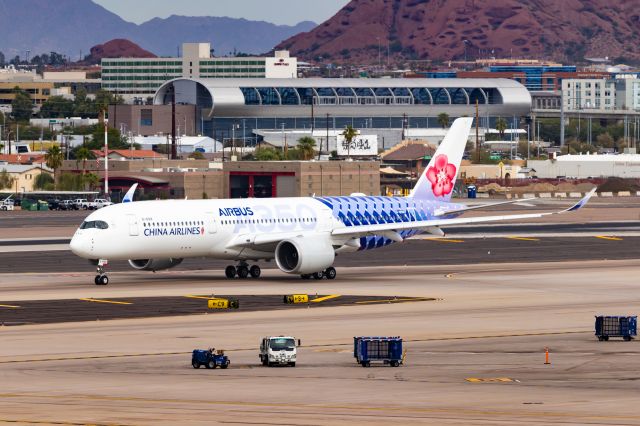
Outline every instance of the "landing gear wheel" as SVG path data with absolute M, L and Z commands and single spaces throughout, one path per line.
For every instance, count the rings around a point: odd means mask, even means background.
M 231 266 L 227 266 L 225 270 L 225 274 L 228 279 L 232 279 L 235 278 L 237 272 L 235 267 L 230 265 Z
M 96 285 L 100 285 L 100 281 L 101 275 L 96 275 L 94 279 L 95 286 Z
M 94 279 L 94 283 L 97 285 L 108 285 L 109 281 L 109 279 L 107 275 L 103 274 L 101 275 L 96 275 L 96 277 Z
M 242 266 L 237 267 L 237 273 L 239 278 L 244 279 L 248 277 L 249 273 L 249 269 L 245 266 L 241 265 Z
M 324 275 L 323 272 L 316 272 L 312 274 L 313 278 L 317 280 L 321 280 L 322 279 Z
M 335 269 L 336 268 L 330 267 L 324 271 L 324 275 L 327 279 L 332 280 L 336 278 L 337 273 Z
M 249 272 L 250 276 L 253 278 L 259 278 L 261 275 L 261 269 L 258 265 L 254 265 L 250 267 Z
M 309 280 L 311 277 L 311 275 L 309 274 L 302 274 L 301 277 L 303 280 Z

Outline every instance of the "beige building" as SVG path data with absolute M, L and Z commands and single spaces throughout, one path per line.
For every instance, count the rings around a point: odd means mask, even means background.
M 172 105 L 134 105 L 123 104 L 119 105 L 110 105 L 108 111 L 108 126 L 122 131 L 127 135 L 130 131 L 132 135 L 139 136 L 171 135 L 172 129 Z M 196 119 L 196 105 L 176 105 L 176 135 L 183 135 L 194 136 L 201 133 L 200 124 Z
M 36 177 L 42 173 L 53 175 L 52 171 L 45 167 L 41 168 L 40 166 L 32 165 L 2 164 L 0 164 L 0 172 L 7 171 L 14 180 L 12 188 L 0 188 L 3 190 L 9 190 L 16 193 L 29 192 L 34 191 L 34 184 Z
M 286 161 L 264 162 L 254 161 L 222 162 L 210 162 L 206 160 L 169 160 L 163 159 L 126 160 L 109 162 L 109 184 L 113 197 L 116 201 L 134 183 L 138 183 L 141 193 L 147 198 L 181 198 L 186 197 L 190 199 L 209 198 L 226 198 L 312 196 L 327 196 L 348 195 L 354 193 L 363 193 L 367 195 L 380 195 L 379 162 L 297 161 Z M 103 179 L 103 163 L 91 160 L 85 163 L 86 171 L 98 174 Z M 64 162 L 60 172 L 80 173 L 82 165 L 72 160 Z

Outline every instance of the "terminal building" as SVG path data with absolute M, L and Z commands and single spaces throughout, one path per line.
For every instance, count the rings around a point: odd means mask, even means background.
M 477 103 L 481 124 L 488 127 L 499 116 L 516 120 L 529 115 L 531 108 L 531 94 L 521 83 L 507 79 L 300 79 L 291 78 L 263 79 L 177 78 L 161 85 L 155 93 L 154 107 L 172 104 L 195 105 L 197 131 L 218 140 L 240 139 L 248 145 L 260 143 L 265 130 L 284 132 L 288 130 L 316 132 L 323 129 L 329 134 L 350 125 L 364 133 L 377 136 L 389 148 L 404 139 L 410 129 L 415 138 L 420 138 L 420 129 L 443 127 L 437 117 L 445 112 L 452 120 L 460 116 L 475 116 Z
M 212 57 L 210 43 L 183 43 L 182 48 L 182 56 L 170 58 L 106 58 L 101 60 L 102 72 L 102 88 L 122 96 L 126 101 L 143 100 L 153 96 L 157 89 L 166 81 L 179 78 L 297 78 L 297 59 L 289 56 L 289 51 L 276 51 L 273 57 Z

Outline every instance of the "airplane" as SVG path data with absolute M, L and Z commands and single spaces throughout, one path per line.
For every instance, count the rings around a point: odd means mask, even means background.
M 595 188 L 576 204 L 564 210 L 538 213 L 460 218 L 465 211 L 530 200 L 524 199 L 474 206 L 452 203 L 451 198 L 473 119 L 464 117 L 456 119 L 408 197 L 368 196 L 364 195 L 285 198 L 133 201 L 133 187 L 125 197 L 126 202 L 109 206 L 92 213 L 83 221 L 70 242 L 72 252 L 97 266 L 96 285 L 106 285 L 110 282 L 105 270 L 109 260 L 127 260 L 134 269 L 144 271 L 158 271 L 172 268 L 180 264 L 185 258 L 204 257 L 229 260 L 237 264 L 226 266 L 226 278 L 259 278 L 262 272 L 256 262 L 273 260 L 283 273 L 299 275 L 304 279 L 336 279 L 336 271 L 333 266 L 336 256 L 343 252 L 365 251 L 401 242 L 422 232 L 444 237 L 443 226 L 536 218 L 575 211 L 583 207 L 594 193 Z

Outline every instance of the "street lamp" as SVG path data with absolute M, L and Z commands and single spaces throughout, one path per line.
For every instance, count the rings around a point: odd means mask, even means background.
M 466 39 L 463 40 L 464 50 L 464 61 L 467 62 L 467 45 L 470 44 L 470 41 Z

